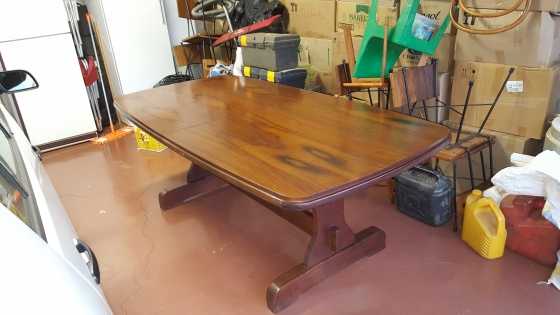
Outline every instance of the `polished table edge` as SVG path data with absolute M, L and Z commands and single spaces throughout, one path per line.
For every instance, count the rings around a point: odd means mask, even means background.
M 422 163 L 428 160 L 432 157 L 439 151 L 447 146 L 450 139 L 450 135 L 434 144 L 425 151 L 408 160 L 402 160 L 395 166 L 380 174 L 367 178 L 363 178 L 324 192 L 320 196 L 315 195 L 300 199 L 295 199 L 283 198 L 270 191 L 251 183 L 245 181 L 224 169 L 218 167 L 210 163 L 206 160 L 177 145 L 167 138 L 157 132 L 119 107 L 118 100 L 115 100 L 114 104 L 120 115 L 127 121 L 135 125 L 159 141 L 178 154 L 186 158 L 198 166 L 206 170 L 230 184 L 269 203 L 282 208 L 292 210 L 299 211 L 323 205 L 357 191 L 384 180 L 389 179 L 415 165 Z

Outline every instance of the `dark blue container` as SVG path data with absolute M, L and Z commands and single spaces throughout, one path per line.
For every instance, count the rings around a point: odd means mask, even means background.
M 453 192 L 452 182 L 444 175 L 436 171 L 421 167 L 415 167 L 406 171 L 395 177 L 396 203 L 399 211 L 427 224 L 434 226 L 438 226 L 447 223 L 451 217 L 452 212 Z

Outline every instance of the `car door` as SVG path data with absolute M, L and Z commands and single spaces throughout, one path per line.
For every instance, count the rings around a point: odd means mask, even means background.
M 104 296 L 98 283 L 100 278 L 96 259 L 92 251 L 84 242 L 79 239 L 65 210 L 41 163 L 40 159 L 15 121 L 2 104 L 0 111 L 0 202 L 45 241 L 51 249 L 55 251 L 75 269 L 91 286 L 99 295 Z
M 0 306 L 0 314 L 83 314 L 108 315 L 112 313 L 103 296 L 99 294 L 83 276 L 66 260 L 56 252 L 39 236 L 26 226 L 24 218 L 13 213 L 15 209 L 9 209 L 0 202 L 0 250 L 2 257 L 0 264 L 0 295 L 2 299 Z

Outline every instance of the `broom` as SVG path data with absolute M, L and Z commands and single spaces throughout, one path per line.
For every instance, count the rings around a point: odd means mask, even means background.
M 91 141 L 97 144 L 103 144 L 117 139 L 127 135 L 135 129 L 132 127 L 128 126 L 115 130 L 108 101 L 106 90 L 101 69 L 97 50 L 95 37 L 92 26 L 94 22 L 90 16 L 86 13 L 86 18 L 92 41 L 93 50 L 94 50 L 95 63 L 98 73 L 100 80 L 102 92 L 104 99 L 111 132 L 100 137 L 98 137 Z

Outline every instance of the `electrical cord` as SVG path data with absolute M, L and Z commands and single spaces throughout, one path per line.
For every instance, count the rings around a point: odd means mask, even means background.
M 462 25 L 455 19 L 454 14 L 454 10 L 458 7 L 454 6 L 451 6 L 450 11 L 450 19 L 453 25 L 458 29 L 465 32 L 472 34 L 485 35 L 489 35 L 496 34 L 508 31 L 516 27 L 524 21 L 528 15 L 533 0 L 520 0 L 517 4 L 519 5 L 509 12 L 511 13 L 520 6 L 522 1 L 525 1 L 525 5 L 522 13 L 515 21 L 508 25 L 493 29 L 478 29 L 467 27 Z M 473 12 L 477 15 L 470 14 L 474 16 L 483 17 L 489 18 L 490 17 L 499 17 L 497 16 L 492 16 L 483 14 L 483 13 L 471 11 L 464 11 L 469 14 L 469 12 Z M 459 0 L 459 8 L 463 10 L 464 4 Z M 511 7 L 505 11 L 512 9 Z

